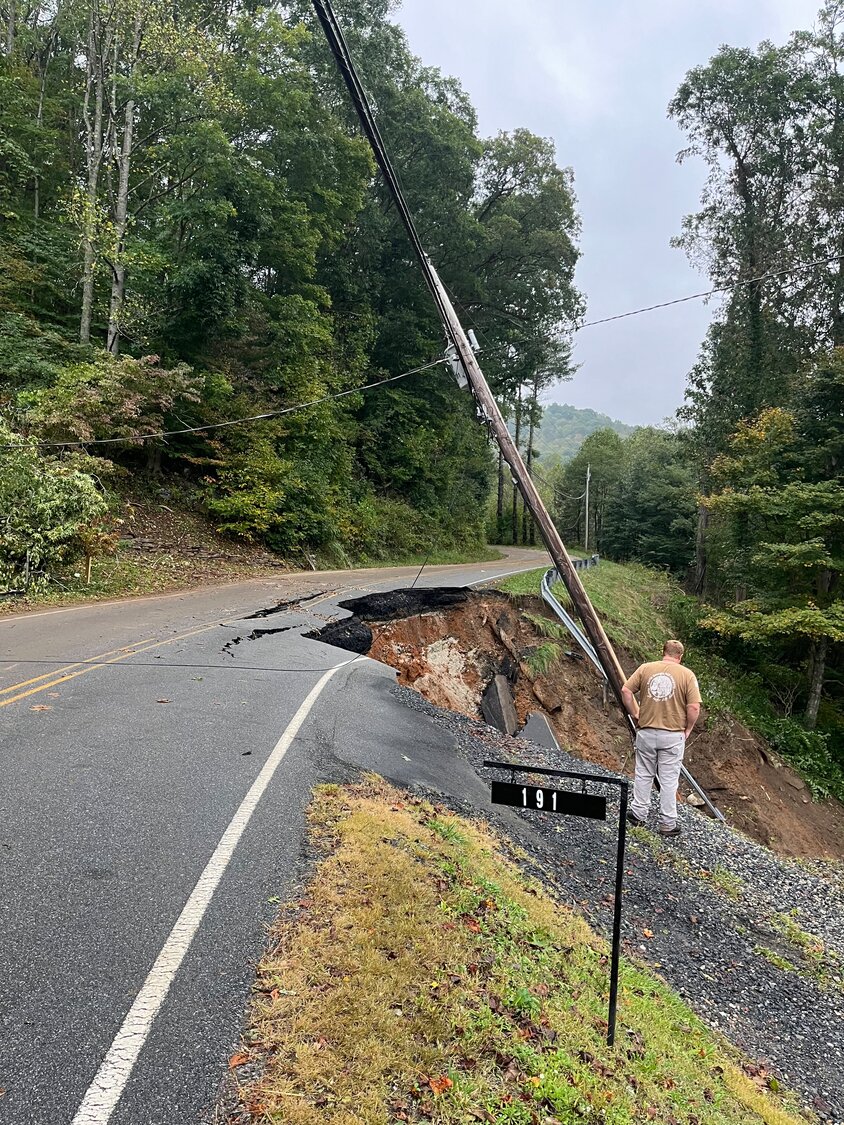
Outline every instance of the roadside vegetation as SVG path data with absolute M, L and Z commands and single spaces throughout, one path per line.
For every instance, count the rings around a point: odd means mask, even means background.
M 54 538 L 50 546 L 52 563 L 42 559 L 41 570 L 33 564 L 32 582 L 25 590 L 22 573 L 7 569 L 0 590 L 18 589 L 21 593 L 0 599 L 0 614 L 13 614 L 36 606 L 68 604 L 128 596 L 151 595 L 195 587 L 199 585 L 263 577 L 277 577 L 291 570 L 342 570 L 354 567 L 432 566 L 481 561 L 493 561 L 501 557 L 500 551 L 482 544 L 461 549 L 432 545 L 428 550 L 401 554 L 397 546 L 385 543 L 375 555 L 352 558 L 340 551 L 314 551 L 281 557 L 258 545 L 216 534 L 191 490 L 150 479 L 144 492 L 135 481 L 132 492 L 114 498 L 112 531 L 99 541 L 70 538 L 66 546 Z M 85 548 L 100 550 L 86 559 Z
M 685 404 L 661 427 L 646 426 L 627 434 L 605 419 L 568 459 L 540 458 L 536 477 L 565 540 L 620 563 L 639 563 L 671 574 L 688 597 L 674 585 L 665 616 L 672 629 L 690 643 L 690 656 L 707 682 L 709 711 L 730 711 L 803 770 L 816 790 L 844 795 L 844 264 L 841 254 L 844 187 L 844 88 L 838 78 L 844 63 L 844 22 L 840 0 L 825 0 L 812 26 L 777 44 L 727 45 L 685 76 L 667 110 L 677 126 L 681 160 L 692 156 L 708 170 L 697 210 L 684 219 L 676 241 L 722 292 L 687 383 Z M 618 612 L 612 623 L 618 642 L 636 653 L 636 628 Z M 589 578 L 586 584 L 599 602 L 602 579 Z
M 201 11 L 191 4 L 56 0 L 46 5 L 7 4 L 0 18 L 0 589 L 40 582 L 43 570 L 63 581 L 91 557 L 108 556 L 119 536 L 120 501 L 141 481 L 183 494 L 215 531 L 297 565 L 414 561 L 484 557 L 484 513 L 494 462 L 470 400 L 443 361 L 442 326 L 349 105 L 338 89 L 335 65 L 310 3 L 260 6 L 240 2 Z M 572 173 L 552 142 L 521 129 L 480 137 L 474 108 L 458 82 L 416 58 L 385 2 L 340 4 L 340 18 L 397 169 L 413 168 L 409 200 L 423 240 L 434 251 L 442 277 L 484 341 L 487 374 L 502 404 L 535 402 L 544 384 L 570 376 L 569 336 L 584 303 L 573 282 L 579 227 Z M 125 574 L 127 591 L 160 586 L 157 575 Z M 118 591 L 125 569 L 103 565 L 98 581 Z M 415 371 L 367 392 L 363 387 Z
M 463 1125 L 480 1121 L 534 1125 L 592 1119 L 620 1125 L 654 1121 L 684 1125 L 793 1125 L 806 1119 L 763 1068 L 749 1064 L 710 1030 L 656 977 L 625 960 L 622 965 L 617 1044 L 606 1047 L 607 949 L 578 916 L 556 903 L 503 852 L 499 840 L 487 829 L 371 779 L 356 786 L 318 789 L 310 814 L 313 839 L 322 857 L 303 899 L 283 909 L 261 965 L 244 1045 L 230 1061 L 236 1100 L 229 1120 L 312 1125 L 425 1121 Z

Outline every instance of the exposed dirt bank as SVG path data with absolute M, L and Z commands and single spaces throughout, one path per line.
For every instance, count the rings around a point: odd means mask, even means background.
M 373 637 L 371 656 L 397 669 L 401 685 L 412 687 L 434 704 L 479 719 L 481 694 L 492 676 L 501 672 L 510 679 L 521 724 L 533 710 L 546 713 L 561 746 L 582 759 L 632 774 L 632 752 L 626 726 L 614 702 L 605 698 L 602 683 L 587 661 L 563 642 L 549 642 L 526 615 L 549 617 L 540 599 L 523 599 L 518 607 L 503 595 L 486 592 L 468 596 L 458 604 L 420 610 L 415 616 L 371 623 Z M 733 826 L 785 856 L 844 856 L 844 808 L 836 801 L 813 802 L 804 782 L 757 737 L 735 720 L 709 719 L 703 715 L 687 749 L 686 765 Z M 558 656 L 545 672 L 539 673 L 538 647 L 556 643 Z M 349 606 L 365 617 L 378 612 L 378 606 Z

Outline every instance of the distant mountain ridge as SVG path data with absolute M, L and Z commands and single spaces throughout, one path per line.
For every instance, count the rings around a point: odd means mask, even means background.
M 542 459 L 547 462 L 558 456 L 564 463 L 575 456 L 586 437 L 599 429 L 610 428 L 623 437 L 628 436 L 637 428 L 590 409 L 581 409 L 565 404 L 552 403 L 543 408 L 542 421 L 535 438 L 535 446 Z

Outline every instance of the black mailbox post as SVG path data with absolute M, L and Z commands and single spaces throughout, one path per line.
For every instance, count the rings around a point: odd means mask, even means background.
M 607 1044 L 613 1046 L 615 1038 L 621 930 L 622 901 L 629 781 L 625 778 L 550 769 L 514 763 L 486 761 L 484 766 L 511 771 L 511 782 L 492 781 L 491 786 L 491 802 L 522 809 L 603 820 L 607 818 L 607 797 L 587 792 L 587 784 L 592 783 L 619 786 L 620 794 L 610 978 L 610 987 Z M 580 790 L 522 785 L 516 782 L 516 773 L 536 775 L 580 781 Z

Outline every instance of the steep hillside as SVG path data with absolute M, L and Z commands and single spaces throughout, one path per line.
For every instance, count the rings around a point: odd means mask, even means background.
M 590 409 L 580 409 L 566 404 L 552 403 L 543 408 L 542 421 L 535 440 L 535 445 L 543 460 L 547 461 L 555 457 L 565 462 L 575 455 L 586 437 L 600 429 L 610 428 L 622 436 L 628 436 L 637 428 Z

